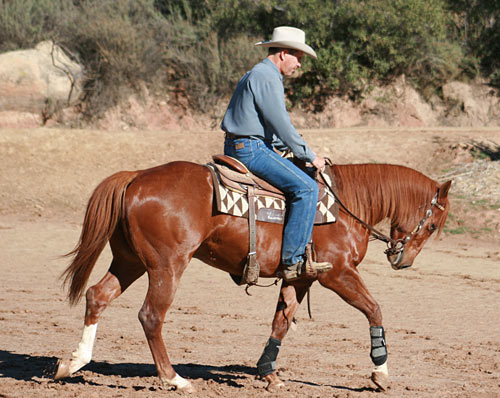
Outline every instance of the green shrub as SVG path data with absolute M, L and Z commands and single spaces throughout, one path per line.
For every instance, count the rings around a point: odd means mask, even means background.
M 190 105 L 206 112 L 222 98 L 230 96 L 242 74 L 265 56 L 265 50 L 254 46 L 255 41 L 270 38 L 274 26 L 285 25 L 295 26 L 305 30 L 307 42 L 319 53 L 317 61 L 304 56 L 300 76 L 285 83 L 292 104 L 301 103 L 313 110 L 320 110 L 331 95 L 346 95 L 357 100 L 375 84 L 385 83 L 402 74 L 428 97 L 449 79 L 472 79 L 480 74 L 489 77 L 493 84 L 500 86 L 500 9 L 498 0 L 211 0 L 11 0 L 1 2 L 0 13 L 0 51 L 32 47 L 40 41 L 52 38 L 85 66 L 84 107 L 89 117 L 97 115 L 146 83 L 154 93 L 168 93 L 188 99 Z
M 41 41 L 56 38 L 59 34 L 59 21 L 72 14 L 74 8 L 71 0 L 16 0 L 14 1 L 4 1 L 0 6 L 0 51 L 2 52 L 33 47 Z
M 165 37 L 167 28 L 166 22 L 154 8 L 151 0 L 124 0 L 120 1 L 104 0 L 82 0 L 77 3 L 73 18 L 61 21 L 63 34 L 59 39 L 59 43 L 77 53 L 86 68 L 85 97 L 86 109 L 89 115 L 97 114 L 115 104 L 129 92 L 137 91 L 142 82 L 151 82 L 158 78 L 158 72 L 163 69 L 167 50 Z
M 453 17 L 453 23 L 450 28 L 451 33 L 450 37 L 460 43 L 464 51 L 469 59 L 473 59 L 477 72 L 491 79 L 492 85 L 500 88 L 500 0 L 448 0 L 448 8 Z
M 334 8 L 329 21 L 320 19 L 321 27 L 316 21 L 313 33 L 317 35 L 316 41 L 319 48 L 320 60 L 313 63 L 306 77 L 320 87 L 319 93 L 329 96 L 335 93 L 347 95 L 355 99 L 362 95 L 372 82 L 388 82 L 402 73 L 422 91 L 429 87 L 434 90 L 445 81 L 458 73 L 458 67 L 463 57 L 460 47 L 446 39 L 448 18 L 443 0 L 346 0 L 339 3 L 338 7 Z M 299 91 L 298 85 L 305 82 L 298 80 L 295 91 Z

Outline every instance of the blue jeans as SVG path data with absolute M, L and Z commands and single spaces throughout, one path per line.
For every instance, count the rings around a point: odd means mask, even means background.
M 313 227 L 318 197 L 318 191 L 317 182 L 287 159 L 283 158 L 273 150 L 271 144 L 267 144 L 263 140 L 250 138 L 226 138 L 224 146 L 224 154 L 236 158 L 241 162 L 253 173 L 270 183 L 284 192 L 287 199 L 287 219 L 284 227 L 281 260 L 286 265 L 292 265 L 304 260 L 305 248 L 310 239 Z

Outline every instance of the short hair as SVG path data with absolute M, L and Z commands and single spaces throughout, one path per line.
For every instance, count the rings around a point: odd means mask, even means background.
M 280 52 L 284 50 L 287 50 L 290 54 L 294 55 L 301 51 L 299 50 L 294 49 L 290 48 L 276 47 L 269 47 L 268 50 L 268 55 L 273 55 Z

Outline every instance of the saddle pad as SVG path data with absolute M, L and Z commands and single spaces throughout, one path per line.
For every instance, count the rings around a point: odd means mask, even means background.
M 216 173 L 212 173 L 214 182 L 214 187 L 217 205 L 217 210 L 222 213 L 238 217 L 248 218 L 248 200 L 245 193 L 225 186 L 220 183 Z M 256 218 L 259 221 L 283 224 L 285 216 L 286 208 L 285 200 L 272 196 L 268 196 L 264 194 L 257 194 L 254 201 Z M 337 210 L 335 198 L 329 190 L 325 190 L 323 195 L 317 203 L 317 210 L 314 223 L 319 224 L 331 223 L 336 221 L 335 215 Z M 330 177 L 325 175 L 326 179 Z

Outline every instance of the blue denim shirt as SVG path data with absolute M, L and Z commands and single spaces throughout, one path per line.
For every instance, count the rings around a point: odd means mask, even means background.
M 273 142 L 278 149 L 283 150 L 283 145 L 291 150 L 295 156 L 302 160 L 311 162 L 316 158 L 314 154 L 292 124 L 286 108 L 284 95 L 283 78 L 275 64 L 267 58 L 254 67 L 241 78 L 232 97 L 221 125 L 223 131 L 238 135 L 259 137 L 268 142 Z

